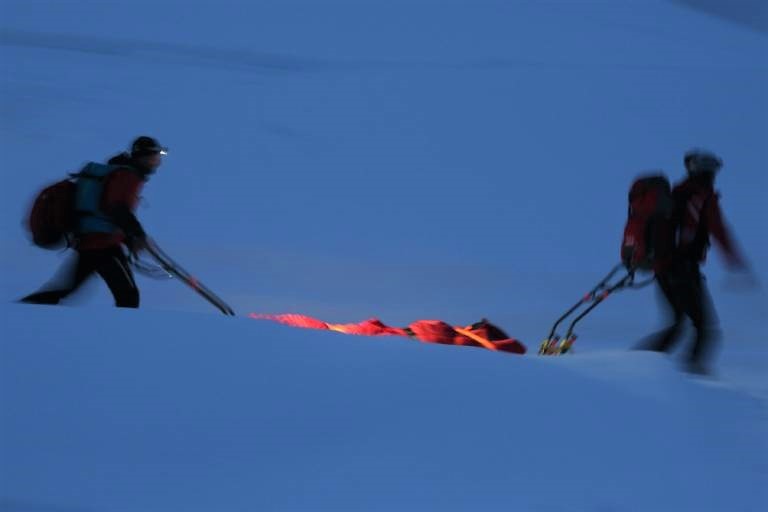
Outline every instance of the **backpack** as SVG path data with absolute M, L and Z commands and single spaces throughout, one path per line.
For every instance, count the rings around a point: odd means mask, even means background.
M 628 215 L 621 245 L 621 260 L 629 270 L 644 270 L 649 271 L 659 267 L 671 255 L 675 245 L 674 201 L 669 180 L 665 175 L 651 175 L 638 178 L 631 186 L 628 197 L 629 202 Z
M 76 185 L 72 179 L 66 179 L 55 183 L 45 188 L 38 194 L 33 203 L 27 219 L 27 226 L 32 238 L 33 243 L 39 247 L 53 250 L 69 245 L 69 237 L 75 226 L 74 208 Z
M 43 189 L 35 198 L 27 219 L 27 228 L 31 234 L 33 243 L 40 248 L 53 250 L 70 245 L 76 233 L 93 232 L 111 232 L 115 226 L 99 209 L 104 183 L 108 175 L 120 166 L 91 163 L 87 164 L 79 173 L 70 174 L 69 178 L 55 183 Z
M 76 179 L 76 189 L 73 206 L 75 218 L 75 232 L 79 234 L 90 233 L 113 233 L 117 228 L 111 220 L 101 209 L 101 202 L 106 181 L 110 174 L 122 166 L 90 162 L 78 173 L 74 175 Z

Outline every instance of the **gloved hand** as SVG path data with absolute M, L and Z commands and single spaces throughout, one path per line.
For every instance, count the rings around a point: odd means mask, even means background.
M 126 245 L 131 253 L 136 254 L 143 250 L 147 247 L 147 242 L 145 236 L 135 236 L 126 238 Z
M 760 289 L 761 287 L 759 280 L 752 270 L 747 267 L 742 267 L 729 273 L 723 283 L 723 288 L 729 291 L 748 291 Z

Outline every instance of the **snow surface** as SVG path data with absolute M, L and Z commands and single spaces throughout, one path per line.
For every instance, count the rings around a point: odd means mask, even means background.
M 684 376 L 669 360 L 657 354 L 608 351 L 551 359 L 493 353 L 475 348 L 438 346 L 397 338 L 367 338 L 289 328 L 265 322 L 183 313 L 19 306 L 2 307 L 5 338 L 0 359 L 3 510 L 116 510 L 428 510 L 759 511 L 766 504 L 766 403 L 728 382 L 711 384 Z
M 394 0 L 173 1 L 4 0 L 0 23 L 0 266 L 0 289 L 8 303 L 39 287 L 66 256 L 31 248 L 19 224 L 33 192 L 91 159 L 103 160 L 146 132 L 172 149 L 148 187 L 138 216 L 164 249 L 241 313 L 303 313 L 335 322 L 355 322 L 375 315 L 394 326 L 425 318 L 466 325 L 485 315 L 534 350 L 553 320 L 615 264 L 629 183 L 638 172 L 659 168 L 679 178 L 682 153 L 691 146 L 709 147 L 727 162 L 718 182 L 726 215 L 760 282 L 768 283 L 765 203 L 768 127 L 768 42 L 759 22 L 740 25 L 760 2 L 741 2 L 738 15 L 720 18 L 684 7 L 697 2 L 546 2 Z M 618 293 L 583 321 L 573 356 L 549 358 L 293 329 L 243 318 L 225 318 L 180 283 L 141 279 L 142 310 L 116 311 L 98 279 L 64 307 L 0 306 L 0 511 L 313 510 L 751 511 L 768 509 L 768 348 L 763 333 L 768 310 L 766 289 L 741 289 L 714 252 L 705 270 L 724 333 L 713 379 L 694 379 L 678 371 L 681 352 L 668 357 L 629 350 L 639 338 L 659 327 L 653 289 Z

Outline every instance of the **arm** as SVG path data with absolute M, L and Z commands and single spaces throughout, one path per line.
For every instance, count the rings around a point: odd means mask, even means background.
M 142 226 L 136 217 L 129 208 L 128 206 L 123 203 L 118 203 L 113 207 L 109 213 L 115 223 L 125 233 L 128 238 L 143 238 L 147 236 Z
M 734 268 L 746 268 L 746 264 L 737 249 L 729 230 L 725 224 L 719 204 L 719 196 L 715 193 L 707 203 L 706 209 L 707 223 L 710 232 L 724 252 L 728 265 Z
M 140 192 L 143 186 L 143 179 L 132 171 L 126 169 L 116 171 L 107 179 L 103 200 L 103 210 L 125 234 L 128 239 L 142 239 L 147 235 L 133 212 L 138 203 Z

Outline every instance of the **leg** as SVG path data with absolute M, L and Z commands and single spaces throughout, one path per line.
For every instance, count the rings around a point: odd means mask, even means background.
M 662 352 L 666 352 L 672 348 L 679 338 L 683 328 L 684 314 L 683 308 L 680 303 L 679 294 L 676 284 L 676 279 L 674 275 L 666 274 L 658 274 L 657 281 L 665 302 L 666 307 L 672 318 L 672 324 L 666 328 L 648 337 L 641 341 L 637 348 L 643 350 L 648 350 Z
M 83 283 L 95 270 L 93 259 L 78 253 L 77 253 L 62 265 L 53 280 L 57 284 L 47 287 L 48 289 L 31 294 L 21 299 L 21 302 L 35 304 L 45 304 L 52 305 L 57 304 L 63 299 L 78 289 Z
M 136 285 L 131 269 L 125 256 L 120 248 L 116 248 L 104 252 L 97 268 L 97 271 L 104 280 L 112 293 L 117 307 L 138 308 L 139 304 L 139 291 Z
M 714 344 L 718 337 L 718 332 L 716 316 L 704 279 L 701 275 L 697 265 L 691 271 L 691 276 L 684 294 L 684 310 L 686 315 L 690 317 L 696 332 L 695 340 L 688 357 L 689 370 L 696 373 L 707 373 L 708 362 Z

